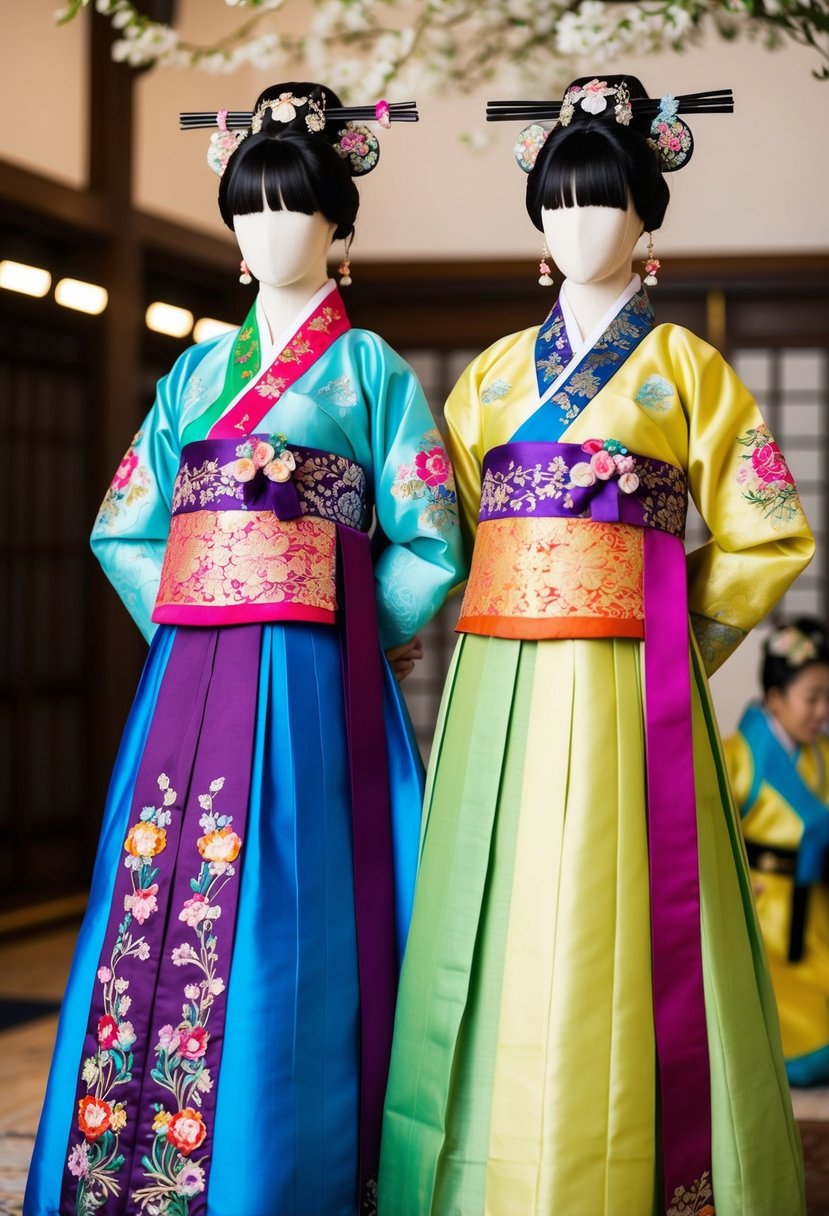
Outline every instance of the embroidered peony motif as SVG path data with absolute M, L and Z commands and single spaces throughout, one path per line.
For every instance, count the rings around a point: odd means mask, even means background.
M 791 473 L 783 456 L 766 425 L 762 423 L 737 438 L 737 442 L 749 450 L 740 459 L 735 481 L 742 487 L 742 497 L 752 505 L 759 508 L 772 527 L 779 530 L 791 523 L 802 511 L 798 493 Z
M 640 406 L 655 413 L 663 413 L 667 411 L 671 401 L 676 395 L 676 387 L 660 375 L 652 375 L 645 380 L 636 394 L 635 399 Z
M 151 478 L 149 471 L 140 462 L 134 447 L 143 436 L 140 430 L 134 437 L 130 446 L 122 459 L 100 506 L 95 526 L 113 526 L 119 514 L 126 508 L 132 507 L 148 495 Z
M 182 905 L 177 919 L 193 933 L 196 945 L 187 940 L 172 948 L 171 959 L 174 966 L 195 968 L 198 977 L 183 986 L 182 1021 L 176 1026 L 167 1023 L 159 1029 L 155 1046 L 156 1062 L 150 1074 L 158 1086 L 172 1096 L 171 1110 L 161 1102 L 154 1102 L 151 1129 L 154 1134 L 152 1147 L 142 1159 L 148 1184 L 132 1194 L 138 1212 L 162 1212 L 174 1216 L 187 1216 L 190 1199 L 205 1190 L 208 1153 L 191 1162 L 190 1156 L 202 1148 L 210 1131 L 201 1112 L 202 1096 L 213 1088 L 213 1078 L 207 1062 L 211 1052 L 210 1016 L 213 1003 L 225 990 L 225 980 L 217 974 L 218 958 L 215 925 L 222 912 L 218 897 L 237 872 L 233 864 L 242 848 L 242 840 L 232 828 L 232 816 L 219 813 L 214 802 L 224 785 L 225 777 L 217 777 L 198 801 L 203 813 L 198 822 L 204 834 L 196 843 L 202 864 L 190 883 L 192 894 Z
M 452 468 L 436 427 L 425 434 L 413 463 L 403 463 L 398 468 L 391 489 L 393 495 L 401 500 L 426 498 L 426 504 L 418 517 L 419 525 L 438 532 L 445 532 L 457 524 L 457 499 Z

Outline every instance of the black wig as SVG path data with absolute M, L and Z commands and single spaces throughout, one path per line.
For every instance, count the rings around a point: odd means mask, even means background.
M 777 627 L 768 638 L 764 646 L 761 676 L 764 694 L 776 688 L 783 694 L 801 673 L 818 663 L 829 666 L 829 641 L 825 625 L 817 618 L 802 616 Z M 787 653 L 775 653 L 776 649 Z
M 297 116 L 286 123 L 275 120 L 269 110 L 265 109 L 261 130 L 245 137 L 230 157 L 219 187 L 219 208 L 225 224 L 232 230 L 234 216 L 263 212 L 266 204 L 272 210 L 284 209 L 309 215 L 319 212 L 330 222 L 336 224 L 335 239 L 343 239 L 353 234 L 359 203 L 359 195 L 347 162 L 335 150 L 334 144 L 340 124 L 327 122 L 322 131 L 310 131 L 305 120 L 307 109 L 296 104 Z M 294 98 L 307 97 L 334 108 L 342 105 L 335 93 L 319 84 L 288 82 L 269 86 L 257 100 L 254 111 L 266 100 L 290 93 Z
M 647 140 L 646 132 L 637 128 L 635 123 L 625 126 L 614 120 L 612 104 L 607 111 L 596 117 L 577 108 L 569 125 L 557 125 L 546 140 L 528 177 L 526 203 L 531 220 L 538 230 L 543 230 L 542 208 L 553 209 L 576 206 L 603 206 L 626 210 L 630 199 L 647 232 L 657 230 L 662 224 L 669 199 L 669 189 L 660 169 L 656 153 Z M 610 76 L 605 79 L 608 85 L 626 84 L 631 98 L 648 96 L 638 79 L 628 76 Z M 587 84 L 590 78 L 584 77 L 569 86 Z

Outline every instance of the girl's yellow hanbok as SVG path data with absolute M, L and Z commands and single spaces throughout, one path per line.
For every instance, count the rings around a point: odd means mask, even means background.
M 647 298 L 636 277 L 593 334 L 582 340 L 563 295 L 543 326 L 504 337 L 471 363 L 450 396 L 446 411 L 462 516 L 474 558 L 432 755 L 413 923 L 403 970 L 385 1115 L 379 1196 L 380 1216 L 640 1216 L 660 1212 L 730 1216 L 798 1216 L 804 1209 L 801 1155 L 780 1048 L 778 1025 L 736 816 L 731 802 L 705 676 L 720 664 L 808 563 L 814 545 L 789 472 L 749 393 L 715 349 L 676 324 L 654 326 Z M 678 919 L 669 886 L 688 858 L 680 844 L 668 865 L 649 862 L 651 762 L 680 790 L 691 783 L 691 925 L 684 925 L 699 952 L 698 1029 L 711 1091 L 697 1104 L 699 1042 L 682 1044 L 687 1009 L 670 1003 L 687 979 L 683 957 L 665 952 L 665 928 Z M 690 774 L 670 752 L 645 756 L 660 689 L 684 677 Z M 684 1135 L 666 1135 L 666 1104 L 690 1125 L 707 1124 L 708 1164 L 661 1196 L 668 1152 L 682 1152 Z M 682 545 L 686 483 L 712 537 L 687 559 L 687 605 L 694 628 L 688 637 Z M 648 555 L 652 535 L 679 545 L 680 584 L 663 583 Z M 682 612 L 675 670 L 648 659 L 650 644 L 676 616 Z M 663 854 L 671 858 L 671 805 Z
M 734 797 L 741 814 L 758 912 L 778 1008 L 787 1073 L 792 1084 L 806 1085 L 829 1082 L 829 863 L 829 739 L 820 738 L 810 746 L 790 747 L 766 711 L 751 705 L 741 721 L 737 734 L 724 741 L 724 752 Z M 813 873 L 801 875 L 811 859 Z

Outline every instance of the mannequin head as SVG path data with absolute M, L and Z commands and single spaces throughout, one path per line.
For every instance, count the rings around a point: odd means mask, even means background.
M 348 165 L 334 148 L 338 125 L 327 121 L 320 131 L 309 131 L 305 118 L 306 108 L 296 105 L 296 116 L 282 123 L 266 108 L 260 131 L 247 136 L 230 156 L 219 187 L 219 206 L 225 224 L 234 231 L 236 218 L 283 211 L 323 217 L 327 225 L 333 225 L 333 239 L 344 239 L 352 234 L 360 199 Z M 288 82 L 271 86 L 258 97 L 254 110 L 265 100 L 286 95 L 324 101 L 332 108 L 342 104 L 332 91 L 315 83 Z
M 306 276 L 310 267 L 320 266 L 324 263 L 337 226 L 318 211 L 309 214 L 284 208 L 275 211 L 266 204 L 263 210 L 234 216 L 234 229 L 240 251 L 252 276 L 260 282 L 272 287 L 286 287 L 298 282 Z
M 629 270 L 634 248 L 642 231 L 642 223 L 633 202 L 629 201 L 625 209 L 603 206 L 575 206 L 555 208 L 542 207 L 542 222 L 547 246 L 558 268 L 569 282 L 584 284 L 599 282 L 613 275 L 624 267 Z
M 595 116 L 578 109 L 568 126 L 557 125 L 546 140 L 528 177 L 526 202 L 529 215 L 537 229 L 544 230 L 543 211 L 577 208 L 606 208 L 627 212 L 631 203 L 639 220 L 639 230 L 653 231 L 661 227 L 670 194 L 654 151 L 644 134 L 633 126 L 624 126 L 605 116 Z M 648 96 L 636 77 L 607 76 L 607 85 L 626 84 L 632 98 Z M 589 78 L 582 78 L 572 84 L 586 84 Z
M 813 618 L 804 617 L 774 631 L 767 641 L 764 652 L 762 676 L 766 707 L 794 742 L 801 746 L 813 743 L 829 722 L 829 643 L 822 622 Z

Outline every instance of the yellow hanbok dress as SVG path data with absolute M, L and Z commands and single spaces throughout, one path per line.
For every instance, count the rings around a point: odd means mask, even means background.
M 503 337 L 469 365 L 447 401 L 446 412 L 463 525 L 474 553 L 458 644 L 445 689 L 428 778 L 414 914 L 402 975 L 385 1112 L 379 1188 L 380 1216 L 689 1216 L 797 1216 L 805 1209 L 800 1142 L 792 1115 L 774 1002 L 706 678 L 774 604 L 811 558 L 813 541 L 788 470 L 750 394 L 716 350 L 680 326 L 662 324 L 630 338 L 649 306 L 636 278 L 593 335 L 583 341 L 562 299 L 545 325 Z M 704 1017 L 710 1073 L 710 1171 L 665 1196 L 652 975 L 643 658 L 643 528 L 588 519 L 536 519 L 532 514 L 547 497 L 575 492 L 556 476 L 555 463 L 510 467 L 497 482 L 481 468 L 539 412 L 540 396 L 559 408 L 547 434 L 553 446 L 586 445 L 585 463 L 601 437 L 616 451 L 663 463 L 687 486 L 712 536 L 687 559 L 691 704 Z M 485 503 L 522 502 L 528 516 L 477 525 L 483 492 Z
M 829 740 L 820 737 L 812 746 L 794 746 L 761 708 L 751 707 L 734 735 L 724 741 L 724 752 L 734 798 L 742 817 L 742 824 L 748 850 L 756 905 L 778 1007 L 787 1072 L 792 1085 L 829 1083 L 829 823 Z M 816 836 L 816 881 L 800 887 L 796 871 L 806 833 Z M 767 762 L 769 751 L 778 763 L 774 769 Z

